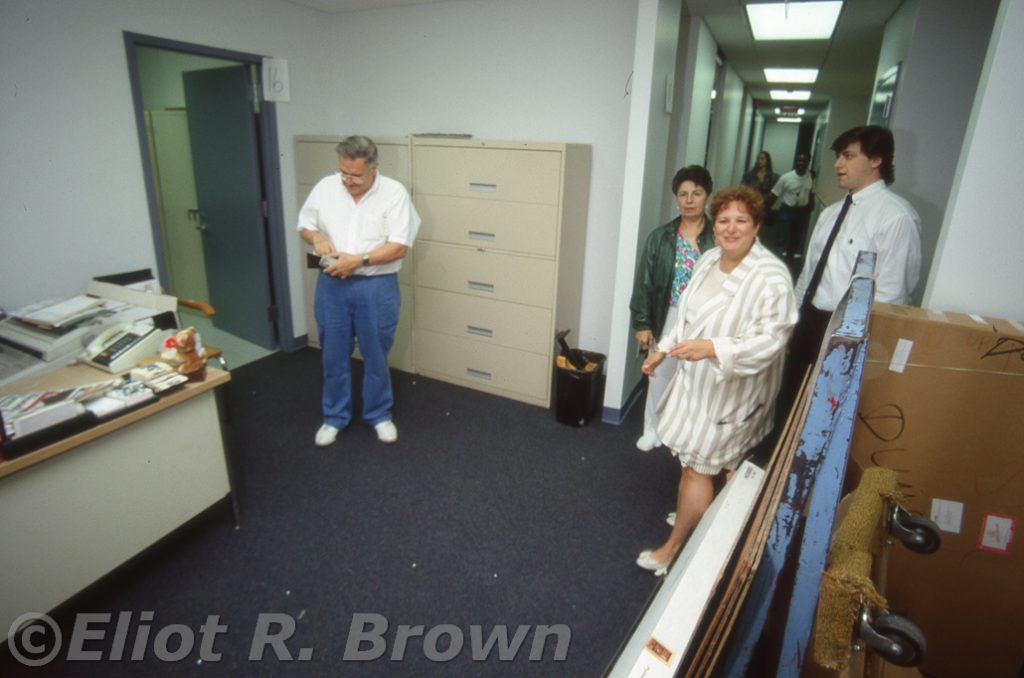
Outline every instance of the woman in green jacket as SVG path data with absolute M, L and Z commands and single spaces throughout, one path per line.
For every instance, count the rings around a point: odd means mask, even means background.
M 713 188 L 711 176 L 704 167 L 693 165 L 680 169 L 673 178 L 672 187 L 681 216 L 649 233 L 642 251 L 630 303 L 632 328 L 642 349 L 646 351 L 659 339 L 664 328 L 674 326 L 678 300 L 689 281 L 694 265 L 703 253 L 714 246 L 713 230 L 704 211 Z M 643 434 L 636 443 L 640 450 L 647 451 L 662 445 L 657 433 L 657 406 L 675 371 L 663 368 L 650 378 L 645 406 Z

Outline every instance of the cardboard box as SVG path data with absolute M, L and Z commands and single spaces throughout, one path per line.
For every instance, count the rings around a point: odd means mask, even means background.
M 851 467 L 878 465 L 897 470 L 907 510 L 933 518 L 942 528 L 943 547 L 931 555 L 916 554 L 897 542 L 890 549 L 885 592 L 892 610 L 907 617 L 925 632 L 928 650 L 922 673 L 937 676 L 1017 676 L 1024 665 L 1024 542 L 1020 521 L 1024 516 L 1024 324 L 878 303 L 873 309 L 869 331 L 869 348 L 851 450 Z

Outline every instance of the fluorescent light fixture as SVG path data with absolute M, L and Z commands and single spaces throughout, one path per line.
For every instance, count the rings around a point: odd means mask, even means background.
M 770 96 L 772 100 L 782 101 L 786 100 L 797 101 L 808 101 L 811 95 L 811 90 L 770 90 Z
M 803 118 L 799 117 L 779 117 L 775 120 L 780 123 L 801 123 Z
M 812 68 L 763 68 L 767 83 L 802 83 L 811 84 L 815 82 L 818 75 L 818 69 Z
M 787 107 L 785 114 L 782 108 L 777 107 L 773 110 L 777 116 L 781 115 L 785 115 L 789 116 L 794 114 L 800 116 L 804 115 L 806 111 L 802 108 L 792 109 L 792 107 Z
M 749 4 L 745 5 L 754 40 L 815 40 L 830 39 L 843 4 L 840 0 L 819 2 L 791 2 L 760 4 Z

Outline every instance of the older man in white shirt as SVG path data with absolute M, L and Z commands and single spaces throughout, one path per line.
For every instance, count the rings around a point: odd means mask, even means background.
M 319 181 L 299 212 L 298 229 L 303 239 L 321 256 L 324 267 L 318 278 L 314 304 L 323 359 L 322 424 L 315 437 L 316 446 L 331 445 L 352 417 L 351 356 L 357 339 L 363 359 L 363 419 L 376 429 L 379 440 L 388 444 L 397 441 L 397 430 L 392 420 L 393 398 L 387 360 L 397 326 L 400 302 L 397 274 L 419 228 L 420 219 L 405 188 L 398 181 L 378 174 L 378 151 L 372 139 L 352 135 L 338 144 L 339 172 Z

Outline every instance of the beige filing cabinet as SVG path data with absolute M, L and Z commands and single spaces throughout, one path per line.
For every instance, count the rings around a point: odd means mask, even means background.
M 338 161 L 335 148 L 342 136 L 309 136 L 303 135 L 295 137 L 295 149 L 297 200 L 300 208 L 316 183 L 325 176 L 338 171 Z M 412 325 L 414 303 L 412 282 L 414 261 L 410 253 L 404 260 L 399 276 L 401 299 L 401 311 L 394 345 L 389 355 L 389 363 L 393 368 L 409 372 L 413 371 Z M 401 182 L 408 191 L 411 187 L 410 142 L 408 137 L 398 138 L 372 138 L 378 147 L 380 173 Z M 317 328 L 314 311 L 314 295 L 318 271 L 306 268 L 306 255 L 311 249 L 302 242 L 301 263 L 304 279 L 304 293 L 309 346 L 319 347 Z
M 570 328 L 578 331 L 591 153 L 587 145 L 417 137 L 412 140 L 414 202 L 423 221 L 414 251 L 416 310 L 414 321 L 414 352 L 417 373 L 544 407 L 550 405 L 556 329 Z

